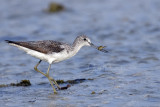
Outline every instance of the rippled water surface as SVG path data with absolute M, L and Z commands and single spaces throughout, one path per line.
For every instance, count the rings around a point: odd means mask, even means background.
M 53 0 L 1 0 L 0 3 L 0 78 L 0 84 L 7 84 L 20 82 L 20 81 L 25 79 L 30 80 L 32 85 L 27 87 L 6 87 L 0 88 L 0 107 L 23 107 L 21 106 L 29 107 L 45 106 L 49 107 L 58 106 L 79 107 L 86 106 L 90 107 L 94 106 L 99 107 L 160 107 L 160 28 L 160 0 L 79 0 L 55 0 L 65 6 L 65 10 L 61 12 L 51 14 L 44 12 L 48 5 Z M 110 53 L 105 54 L 89 47 L 83 47 L 76 56 L 63 62 L 52 65 L 51 73 L 49 74 L 57 80 L 61 79 L 61 80 L 88 79 L 92 79 L 87 81 L 86 81 L 73 85 L 66 90 L 59 90 L 57 95 L 54 95 L 51 87 L 47 79 L 42 75 L 33 70 L 35 65 L 39 60 L 28 55 L 14 47 L 9 45 L 4 42 L 5 39 L 14 40 L 56 40 L 72 43 L 76 36 L 81 34 L 85 34 L 89 36 L 94 44 L 101 45 L 106 45 Z M 39 67 L 40 70 L 46 72 L 49 63 L 43 62 Z

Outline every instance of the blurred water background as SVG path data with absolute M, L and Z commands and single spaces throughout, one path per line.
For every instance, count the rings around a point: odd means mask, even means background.
M 81 106 L 95 107 L 160 107 L 160 28 L 160 0 L 53 0 L 0 0 L 0 84 L 6 84 L 15 83 L 25 79 L 29 79 L 32 85 L 27 87 L 4 87 L 0 88 L 0 106 L 3 107 L 64 107 L 83 107 Z M 85 34 L 89 36 L 94 44 L 99 45 L 106 45 L 109 53 L 105 54 L 94 49 L 87 47 L 82 48 L 76 56 L 63 62 L 52 65 L 50 75 L 56 79 L 69 80 L 79 79 L 83 78 L 92 80 L 73 85 L 66 90 L 58 91 L 58 95 L 54 95 L 51 87 L 46 77 L 36 72 L 33 68 L 39 60 L 28 55 L 14 47 L 10 46 L 3 41 L 7 39 L 23 41 L 36 40 L 57 40 L 65 42 L 72 43 L 76 37 L 81 34 Z M 51 2 L 59 3 L 64 6 L 65 9 L 61 12 L 51 13 L 45 12 Z M 38 68 L 44 72 L 46 72 L 49 63 L 43 62 Z

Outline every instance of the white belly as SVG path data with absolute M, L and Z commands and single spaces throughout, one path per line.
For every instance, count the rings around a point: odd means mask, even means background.
M 65 51 L 63 51 L 59 53 L 46 54 L 36 51 L 23 47 L 15 44 L 10 44 L 17 47 L 22 50 L 23 50 L 28 54 L 32 56 L 42 60 L 45 61 L 46 61 L 51 64 L 52 63 L 56 63 L 69 58 L 73 56 L 74 55 L 69 54 Z

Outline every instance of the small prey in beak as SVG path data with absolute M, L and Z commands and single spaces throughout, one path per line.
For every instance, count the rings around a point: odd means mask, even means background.
M 89 43 L 91 47 L 95 48 L 96 49 L 105 53 L 109 52 L 103 48 L 107 47 L 105 46 L 95 46 L 93 43 Z

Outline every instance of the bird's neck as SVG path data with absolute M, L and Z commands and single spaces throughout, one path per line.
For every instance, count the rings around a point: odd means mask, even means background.
M 72 45 L 73 53 L 74 55 L 84 46 L 77 41 L 79 40 L 75 40 Z

